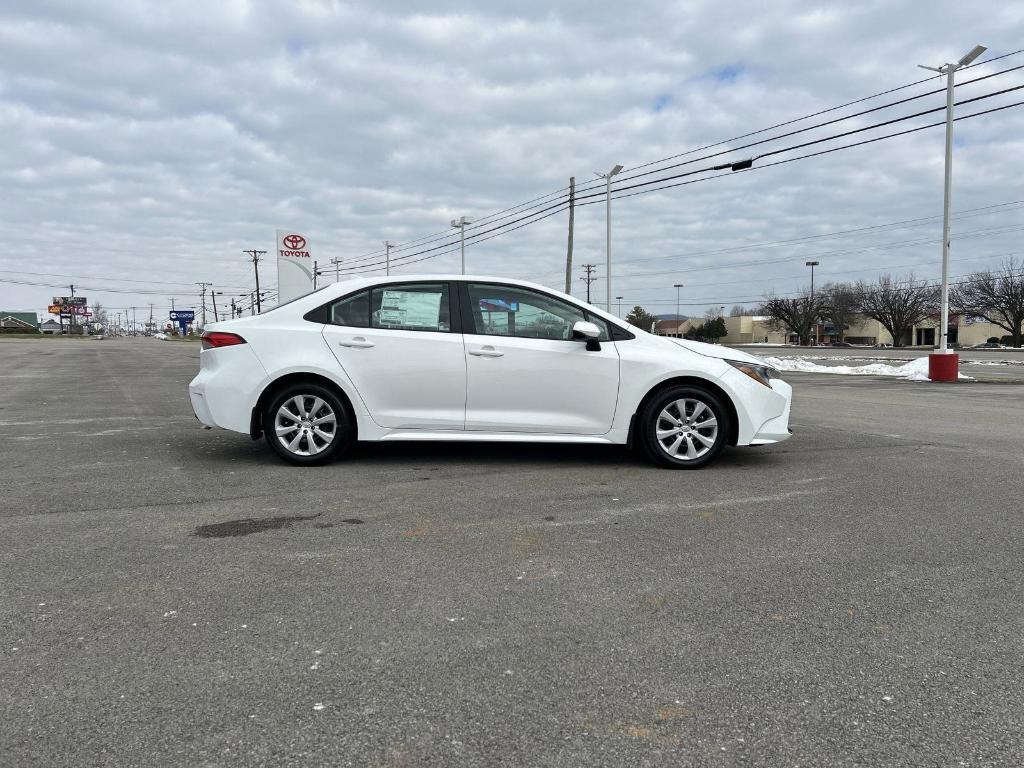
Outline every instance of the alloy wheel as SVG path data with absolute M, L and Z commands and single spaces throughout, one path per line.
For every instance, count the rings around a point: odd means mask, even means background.
M 691 461 L 701 458 L 713 448 L 718 437 L 719 425 L 715 414 L 709 406 L 701 400 L 692 398 L 682 398 L 669 403 L 659 414 L 656 425 L 656 438 L 659 446 L 669 456 L 680 461 Z
M 331 405 L 319 396 L 299 394 L 282 402 L 275 415 L 274 426 L 277 440 L 289 452 L 298 456 L 315 456 L 329 448 L 337 436 L 337 415 Z

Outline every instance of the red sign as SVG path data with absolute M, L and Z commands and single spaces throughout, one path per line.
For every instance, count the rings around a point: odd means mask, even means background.
M 282 240 L 283 244 L 290 250 L 299 250 L 303 249 L 306 243 L 305 238 L 297 234 L 288 234 Z

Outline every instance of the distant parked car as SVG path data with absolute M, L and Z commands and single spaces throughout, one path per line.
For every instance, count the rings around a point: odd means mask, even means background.
M 836 342 L 832 342 L 830 346 L 837 348 L 852 348 L 855 346 L 850 343 L 842 341 L 838 341 Z
M 737 349 L 651 335 L 593 306 L 535 284 L 501 278 L 429 275 L 417 277 L 403 275 L 343 281 L 260 314 L 213 324 L 203 333 L 198 374 L 189 387 L 192 406 L 201 423 L 265 438 L 280 457 L 294 464 L 321 463 L 341 454 L 355 441 L 428 440 L 630 444 L 643 450 L 651 461 L 669 468 L 698 468 L 711 462 L 728 445 L 763 445 L 788 439 L 792 390 L 766 362 Z
M 879 349 L 885 349 L 892 348 L 893 345 L 888 343 L 878 343 L 874 345 L 874 348 Z
M 980 343 L 972 346 L 971 349 L 1005 349 L 1004 345 L 996 343 L 988 342 Z

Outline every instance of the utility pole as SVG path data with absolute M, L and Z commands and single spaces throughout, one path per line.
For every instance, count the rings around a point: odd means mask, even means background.
M 205 312 L 206 308 L 205 303 L 205 297 L 207 286 L 213 285 L 206 282 L 197 282 L 196 284 L 200 286 L 201 290 L 201 326 L 202 330 L 205 330 L 206 322 L 206 317 Z
M 587 302 L 590 303 L 591 295 L 590 285 L 598 279 L 594 275 L 593 277 L 596 266 L 595 264 L 585 264 L 580 267 L 584 270 L 585 276 L 580 279 L 586 283 L 587 298 Z
M 611 188 L 612 178 L 623 170 L 623 166 L 617 163 L 608 173 L 604 174 L 600 173 L 595 174 L 606 181 L 606 295 L 606 311 L 610 312 L 612 292 L 611 245 Z
M 571 176 L 569 183 L 569 211 L 566 266 L 565 279 L 565 294 L 571 294 L 571 279 L 573 248 L 574 226 L 575 188 L 575 177 Z
M 234 319 L 236 315 L 236 306 L 235 299 L 233 296 L 230 300 L 231 312 L 231 318 Z
M 341 260 L 340 258 L 333 258 L 329 261 L 335 266 L 335 282 L 340 282 L 340 271 L 339 271 Z
M 69 321 L 69 325 L 71 330 L 69 332 L 74 336 L 74 329 L 76 325 L 75 318 L 76 320 L 76 309 L 74 308 L 74 304 L 72 304 L 70 316 Z M 74 284 L 69 285 L 70 290 L 71 298 L 75 298 L 75 289 Z
M 212 290 L 210 292 L 211 296 L 211 300 L 214 314 L 215 322 L 219 322 L 219 320 L 215 296 L 218 293 Z M 224 292 L 219 292 L 222 294 Z
M 175 299 L 174 297 L 170 297 L 171 307 L 171 312 L 175 311 Z
M 261 250 L 249 249 L 242 252 L 250 255 L 254 267 L 256 290 L 256 311 L 261 312 L 259 275 L 258 264 L 261 256 L 265 255 L 267 253 L 265 250 Z
M 390 275 L 390 251 L 392 244 L 386 239 L 383 243 L 385 247 L 386 251 L 386 275 Z
M 977 45 L 956 63 L 947 63 L 939 67 L 917 66 L 945 75 L 947 79 L 947 94 L 944 173 L 944 204 L 942 246 L 942 275 L 940 321 L 940 342 L 937 355 L 948 355 L 949 299 L 949 280 L 948 276 L 951 202 L 953 134 L 954 115 L 954 75 L 957 70 L 969 65 L 988 48 Z M 952 369 L 948 370 L 948 359 L 933 360 L 930 356 L 929 377 L 936 381 L 935 372 L 941 380 L 957 381 L 958 377 L 958 357 L 952 358 Z M 937 363 L 936 370 L 932 371 L 932 363 Z
M 148 332 L 152 332 L 153 326 L 153 312 L 154 306 L 151 302 L 149 306 L 150 307 L 149 320 L 147 328 Z
M 136 329 L 137 329 L 136 306 L 131 307 L 132 311 L 132 330 L 131 335 L 135 336 L 137 332 Z
M 318 261 L 314 259 L 313 266 L 314 264 L 313 277 L 313 287 L 314 291 L 317 290 L 317 286 L 319 273 L 318 266 Z

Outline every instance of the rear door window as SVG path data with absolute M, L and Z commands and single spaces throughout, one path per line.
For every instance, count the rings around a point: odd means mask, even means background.
M 451 332 L 451 326 L 448 283 L 411 283 L 387 285 L 373 288 L 370 294 L 370 324 L 372 328 L 444 332 Z

